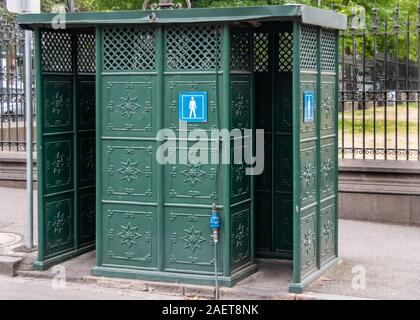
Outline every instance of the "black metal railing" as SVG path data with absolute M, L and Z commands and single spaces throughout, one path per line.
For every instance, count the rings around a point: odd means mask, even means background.
M 24 81 L 24 67 L 23 63 L 24 57 L 24 36 L 22 31 L 16 22 L 15 16 L 7 12 L 4 6 L 0 2 L 0 27 L 1 31 L 0 36 L 0 151 L 25 151 L 26 147 L 25 138 L 26 130 L 33 128 L 33 124 L 26 123 L 25 116 Z
M 401 14 L 398 2 L 392 16 L 381 15 L 375 2 L 372 14 L 365 26 L 359 24 L 362 20 L 355 11 L 350 18 L 350 25 L 347 31 L 341 34 L 340 55 L 340 90 L 339 135 L 340 156 L 344 158 L 357 159 L 412 160 L 420 160 L 420 68 L 419 46 L 420 30 L 420 2 L 418 8 L 418 15 Z
M 420 160 L 420 43 L 420 1 L 417 14 L 402 13 L 397 3 L 394 13 L 390 16 L 387 12 L 381 12 L 375 3 L 365 25 L 357 9 L 349 17 L 349 29 L 340 35 L 340 90 L 339 131 L 339 154 L 341 158 L 357 159 Z M 26 130 L 37 126 L 25 122 L 24 81 L 23 56 L 24 48 L 23 35 L 15 21 L 0 3 L 0 25 L 2 31 L 0 35 L 0 151 L 26 151 L 25 136 Z

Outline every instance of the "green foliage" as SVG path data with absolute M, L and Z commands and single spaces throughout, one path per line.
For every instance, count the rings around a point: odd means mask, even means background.
M 398 38 L 399 49 L 398 54 L 401 58 L 407 55 L 406 43 L 409 38 L 411 44 L 418 42 L 416 30 L 418 1 L 414 0 L 399 0 L 401 29 Z M 329 10 L 333 7 L 335 11 L 341 12 L 350 16 L 354 13 L 359 14 L 365 10 L 367 29 L 371 29 L 373 18 L 374 1 L 370 0 L 322 0 L 322 7 Z M 287 3 L 299 3 L 308 5 L 317 6 L 317 0 L 299 0 L 295 1 L 291 0 L 191 0 L 193 7 L 199 8 L 210 7 L 232 7 L 249 6 L 272 5 L 279 5 Z M 108 11 L 131 10 L 140 10 L 143 2 L 142 0 L 75 0 L 76 7 L 82 11 Z M 377 0 L 377 4 L 380 23 L 383 29 L 385 18 L 388 18 L 389 30 L 392 30 L 395 23 L 392 18 L 395 13 L 395 8 L 396 0 Z M 66 2 L 66 0 L 42 0 L 42 8 L 44 12 L 50 11 L 53 4 Z M 366 50 L 367 56 L 373 56 L 374 39 L 370 34 L 366 38 Z M 394 40 L 390 39 L 388 49 L 390 55 L 396 56 L 395 35 Z M 363 36 L 357 36 L 355 44 L 359 52 L 363 52 Z M 412 60 L 416 59 L 418 49 L 411 45 L 409 55 Z M 350 52 L 353 48 L 352 40 L 349 37 L 345 42 L 346 50 Z M 380 52 L 384 51 L 384 41 L 379 36 L 377 44 Z M 411 31 L 407 37 L 406 26 L 408 19 L 410 19 L 411 27 Z M 184 2 L 184 0 L 174 0 L 173 3 Z

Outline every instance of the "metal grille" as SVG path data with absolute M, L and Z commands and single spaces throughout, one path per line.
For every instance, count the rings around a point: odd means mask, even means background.
M 336 36 L 335 31 L 331 30 L 323 30 L 321 36 L 321 64 L 322 70 L 335 71 L 336 65 Z
M 419 51 L 420 27 L 420 12 L 411 12 L 404 19 L 400 14 L 400 9 L 397 2 L 394 12 L 380 12 L 379 8 L 374 4 L 371 19 L 366 25 L 360 23 L 359 16 L 355 13 L 349 17 L 349 28 L 340 34 L 340 73 L 339 148 L 341 157 L 349 159 L 400 160 L 420 160 L 420 56 Z
M 313 26 L 304 25 L 302 26 L 301 41 L 301 69 L 317 69 L 317 28 Z
M 195 26 L 173 26 L 168 28 L 166 34 L 166 67 L 170 70 L 201 70 L 218 69 L 222 68 L 221 39 L 221 26 Z
M 73 72 L 72 53 L 73 44 L 72 39 L 72 34 L 64 32 L 54 32 L 50 31 L 41 33 L 42 49 L 42 70 L 45 72 Z
M 231 62 L 232 66 L 231 65 L 232 70 L 239 71 L 251 71 L 250 54 L 250 46 L 249 31 L 244 28 L 242 29 L 235 29 L 232 33 L 232 58 Z
M 279 64 L 279 71 L 282 72 L 292 72 L 293 70 L 293 34 L 288 32 L 284 32 L 279 34 L 279 54 L 278 58 Z
M 269 34 L 267 33 L 260 32 L 254 34 L 254 72 L 268 72 L 269 70 Z
M 25 78 L 24 71 L 24 35 L 16 20 L 16 16 L 8 13 L 0 0 L 0 24 L 1 28 L 0 37 L 0 151 L 22 151 L 26 150 L 25 133 L 28 128 L 32 128 L 32 124 L 26 122 L 25 115 L 24 82 Z
M 156 68 L 155 35 L 154 29 L 142 27 L 115 27 L 104 29 L 104 71 L 136 71 L 153 70 Z
M 96 68 L 95 67 L 95 34 L 77 34 L 77 66 L 78 72 L 87 73 L 94 73 Z

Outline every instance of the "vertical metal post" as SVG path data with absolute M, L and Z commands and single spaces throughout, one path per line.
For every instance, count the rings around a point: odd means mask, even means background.
M 75 7 L 74 4 L 74 0 L 68 0 L 68 6 L 69 12 L 74 12 Z
M 33 119 L 32 96 L 32 31 L 25 31 L 25 56 L 24 60 L 25 68 L 25 95 L 26 117 L 27 128 L 26 132 L 27 160 L 26 158 L 27 172 L 27 220 L 25 233 L 26 237 L 25 245 L 29 249 L 33 249 L 33 156 L 32 135 Z

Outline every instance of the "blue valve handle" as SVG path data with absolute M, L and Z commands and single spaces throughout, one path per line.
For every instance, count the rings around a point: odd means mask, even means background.
M 220 212 L 216 210 L 212 210 L 212 212 L 210 220 L 210 225 L 211 229 L 220 229 L 221 227 L 221 219 Z

